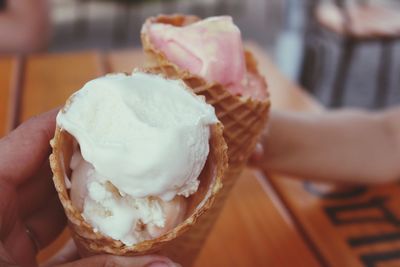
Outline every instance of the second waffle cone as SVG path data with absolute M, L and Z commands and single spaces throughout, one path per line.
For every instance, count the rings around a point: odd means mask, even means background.
M 223 188 L 216 198 L 214 205 L 200 220 L 193 230 L 194 235 L 187 240 L 187 244 L 191 249 L 186 261 L 181 263 L 185 266 L 191 266 L 202 247 L 206 239 L 208 234 L 219 215 L 225 201 L 237 179 L 242 172 L 259 139 L 262 134 L 268 119 L 270 104 L 269 97 L 262 101 L 238 96 L 232 94 L 222 85 L 218 83 L 209 83 L 203 78 L 178 67 L 177 65 L 167 59 L 163 52 L 159 50 L 153 45 L 147 32 L 147 28 L 154 23 L 160 23 L 172 25 L 178 27 L 186 26 L 199 20 L 199 18 L 194 16 L 177 15 L 162 15 L 147 19 L 142 29 L 141 37 L 143 48 L 152 64 L 152 70 L 164 73 L 170 77 L 178 77 L 184 81 L 196 94 L 205 96 L 206 102 L 214 106 L 218 118 L 224 126 L 224 137 L 228 146 L 228 152 L 229 166 L 225 174 L 223 181 Z M 265 80 L 258 71 L 257 62 L 250 51 L 245 51 L 246 69 L 255 77 L 261 81 L 267 91 L 267 85 Z

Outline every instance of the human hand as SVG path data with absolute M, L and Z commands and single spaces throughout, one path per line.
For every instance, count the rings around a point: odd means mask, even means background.
M 0 266 L 37 266 L 36 257 L 37 252 L 54 240 L 66 225 L 66 220 L 64 212 L 53 185 L 51 172 L 48 159 L 50 152 L 49 142 L 54 134 L 57 109 L 31 119 L 17 128 L 7 136 L 0 140 Z M 79 260 L 76 250 L 72 241 L 45 265 L 50 266 L 58 265 L 66 267 L 79 266 L 173 266 L 178 266 L 168 259 L 160 256 L 122 257 L 107 255 L 100 255 Z
M 75 244 L 72 240 L 69 240 L 61 250 L 44 264 L 40 267 L 48 267 L 52 266 L 65 267 L 75 267 L 98 266 L 118 266 L 125 267 L 123 266 L 136 267 L 178 267 L 181 265 L 174 263 L 165 257 L 154 255 L 150 255 L 134 257 L 126 257 L 107 255 L 101 255 L 80 259 Z

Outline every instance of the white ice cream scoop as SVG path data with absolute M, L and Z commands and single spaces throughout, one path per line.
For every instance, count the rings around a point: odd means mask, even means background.
M 210 126 L 218 122 L 213 107 L 205 103 L 203 99 L 191 93 L 181 81 L 168 80 L 158 75 L 136 72 L 131 75 L 117 74 L 96 79 L 88 83 L 79 91 L 73 95 L 70 105 L 63 109 L 56 118 L 58 126 L 72 135 L 78 143 L 71 161 L 72 177 L 71 198 L 74 205 L 81 211 L 84 218 L 97 230 L 117 240 L 129 245 L 161 235 L 182 221 L 185 210 L 184 198 L 196 192 L 199 182 L 198 178 L 208 156 L 209 148 Z

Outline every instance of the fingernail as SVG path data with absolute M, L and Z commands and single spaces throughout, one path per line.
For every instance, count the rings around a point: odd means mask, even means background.
M 168 262 L 156 261 L 158 262 L 154 262 L 146 266 L 147 267 L 183 267 L 179 264 L 175 263 L 171 261 L 167 263 Z
M 159 262 L 154 262 L 147 265 L 145 266 L 148 267 L 174 267 L 173 265 L 171 266 L 170 264 L 163 262 L 161 262 L 157 261 Z

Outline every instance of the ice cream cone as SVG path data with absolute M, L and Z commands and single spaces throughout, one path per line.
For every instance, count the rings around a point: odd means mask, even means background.
M 170 257 L 172 260 L 186 264 L 186 253 L 176 253 L 175 248 L 184 246 L 183 244 L 193 236 L 191 232 L 196 226 L 204 215 L 210 210 L 222 186 L 222 179 L 227 168 L 227 147 L 223 135 L 223 126 L 219 123 L 211 126 L 210 150 L 206 164 L 199 177 L 200 185 L 196 193 L 190 196 L 187 201 L 187 210 L 185 220 L 173 229 L 159 237 L 151 240 L 147 240 L 131 246 L 126 245 L 120 241 L 108 237 L 93 229 L 91 225 L 85 221 L 80 212 L 72 205 L 68 185 L 70 176 L 71 178 L 70 162 L 73 151 L 74 139 L 69 133 L 57 127 L 54 138 L 51 142 L 53 152 L 50 158 L 51 167 L 54 175 L 53 178 L 56 189 L 67 216 L 69 225 L 74 239 L 82 256 L 105 253 L 128 256 L 157 253 Z M 65 107 L 67 107 L 71 104 L 71 100 L 67 100 Z
M 194 261 L 202 246 L 206 239 L 208 233 L 216 220 L 231 189 L 244 168 L 248 159 L 252 153 L 264 129 L 267 122 L 270 105 L 268 94 L 266 99 L 262 100 L 256 100 L 233 95 L 222 85 L 218 83 L 208 83 L 205 79 L 180 68 L 175 64 L 168 60 L 166 56 L 152 44 L 147 29 L 153 23 L 163 23 L 172 25 L 178 27 L 190 24 L 199 20 L 199 18 L 192 16 L 187 16 L 186 15 L 162 15 L 147 19 L 142 29 L 141 37 L 144 51 L 149 56 L 149 60 L 153 63 L 152 68 L 156 71 L 162 72 L 171 77 L 180 77 L 196 94 L 205 96 L 208 103 L 214 106 L 218 118 L 224 126 L 224 136 L 228 146 L 229 167 L 224 177 L 223 181 L 224 187 L 218 195 L 211 210 L 196 224 L 190 244 L 191 250 L 187 256 L 186 266 L 190 266 Z M 250 51 L 245 51 L 245 58 L 247 71 L 254 77 L 259 80 L 267 92 L 267 85 L 265 80 L 258 71 L 257 62 Z
M 185 26 L 200 19 L 194 16 L 174 15 L 169 16 L 163 15 L 150 18 L 144 23 L 141 36 L 144 51 L 153 63 L 152 68 L 167 74 L 169 77 L 180 77 L 196 94 L 205 96 L 208 103 L 214 106 L 218 117 L 224 126 L 224 133 L 228 146 L 229 165 L 234 166 L 244 164 L 252 152 L 257 141 L 265 126 L 268 116 L 270 102 L 268 97 L 262 101 L 233 95 L 220 84 L 216 83 L 207 83 L 203 78 L 182 69 L 167 59 L 164 54 L 153 46 L 147 33 L 146 28 L 153 23 L 164 23 L 176 26 Z M 257 62 L 250 51 L 245 51 L 245 56 L 247 71 L 253 74 L 256 78 L 260 80 L 267 91 L 267 85 L 264 78 L 259 73 L 257 67 Z

